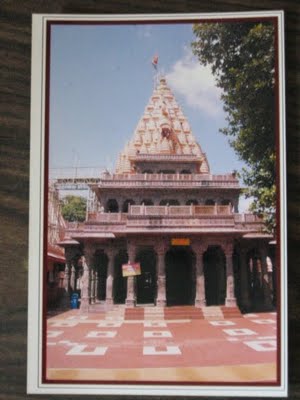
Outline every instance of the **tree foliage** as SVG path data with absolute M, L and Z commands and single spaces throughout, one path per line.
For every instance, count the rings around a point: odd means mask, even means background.
M 210 65 L 218 85 L 222 90 L 222 98 L 228 126 L 220 130 L 229 137 L 229 142 L 241 160 L 245 162 L 247 167 L 241 171 L 241 175 L 248 188 L 245 193 L 247 197 L 253 196 L 252 211 L 264 215 L 270 227 L 274 229 L 275 219 L 276 186 L 275 165 L 276 160 L 275 147 L 275 79 L 274 32 L 273 23 L 267 21 L 262 23 L 252 22 L 231 22 L 196 24 L 193 28 L 196 39 L 192 44 L 193 52 L 203 65 Z
M 61 204 L 61 211 L 63 216 L 65 220 L 72 222 L 76 221 L 81 222 L 85 220 L 86 216 L 86 200 L 85 198 L 80 196 L 68 195 L 63 198 Z

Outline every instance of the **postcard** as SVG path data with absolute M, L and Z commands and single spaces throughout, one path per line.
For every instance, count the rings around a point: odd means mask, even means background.
M 243 13 L 128 15 L 33 15 L 32 50 L 30 200 L 27 393 L 207 396 L 253 396 L 278 397 L 287 396 L 287 281 L 284 62 L 283 11 Z

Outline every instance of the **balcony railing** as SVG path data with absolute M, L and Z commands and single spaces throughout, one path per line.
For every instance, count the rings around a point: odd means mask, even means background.
M 195 187 L 220 187 L 239 188 L 239 183 L 236 177 L 232 174 L 221 175 L 201 174 L 171 174 L 157 173 L 153 174 L 149 173 L 125 174 L 111 174 L 107 172 L 100 174 L 99 170 L 83 169 L 80 173 L 75 171 L 51 172 L 50 180 L 55 186 L 64 189 L 71 189 L 86 188 L 89 186 L 97 186 L 103 188 L 110 188 L 119 187 L 123 188 L 130 187 L 155 187 L 153 188 L 162 187 L 178 188 Z
M 64 238 L 80 237 L 88 232 L 106 233 L 104 234 L 132 231 L 133 230 L 137 232 L 155 228 L 164 230 L 184 229 L 194 231 L 194 229 L 205 230 L 216 232 L 224 230 L 232 232 L 236 231 L 241 232 L 262 232 L 264 227 L 262 219 L 254 214 L 233 214 L 230 206 L 131 206 L 128 213 L 89 213 L 87 222 L 67 222 L 64 233 Z
M 231 174 L 223 175 L 199 174 L 162 174 L 164 173 L 156 174 L 146 173 L 142 174 L 138 173 L 139 174 L 103 174 L 97 183 L 99 187 L 154 187 L 175 187 L 173 188 L 181 187 L 230 187 L 239 188 L 239 183 L 235 176 Z
M 201 205 L 179 206 L 152 206 L 134 205 L 130 205 L 128 214 L 129 218 L 135 216 L 166 216 L 164 217 L 173 216 L 198 216 L 211 215 L 209 216 L 218 215 L 230 215 L 232 214 L 230 205 L 219 205 L 211 206 Z

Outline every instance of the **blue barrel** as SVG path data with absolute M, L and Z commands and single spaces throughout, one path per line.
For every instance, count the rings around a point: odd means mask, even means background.
M 71 302 L 70 300 L 71 305 L 71 309 L 77 309 L 78 307 L 79 302 L 78 301 L 79 295 L 77 293 L 73 293 L 71 297 Z

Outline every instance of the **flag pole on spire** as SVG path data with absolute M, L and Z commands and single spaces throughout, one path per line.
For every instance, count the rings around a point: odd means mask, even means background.
M 152 65 L 156 72 L 154 75 L 154 88 L 158 83 L 159 72 L 158 69 L 158 56 L 157 54 L 153 56 L 152 61 Z

